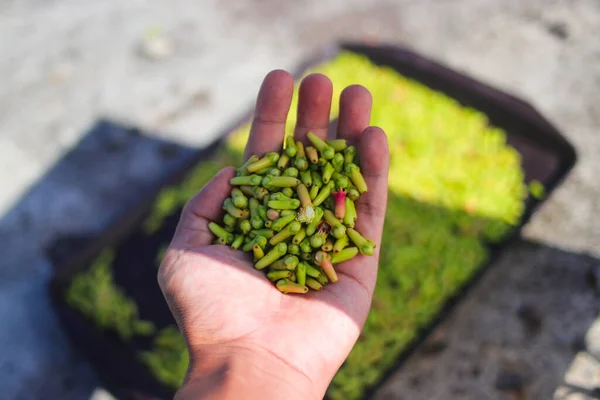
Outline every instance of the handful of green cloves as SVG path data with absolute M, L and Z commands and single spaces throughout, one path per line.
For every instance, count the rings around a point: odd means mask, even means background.
M 306 136 L 313 146 L 305 146 L 288 135 L 283 153 L 270 152 L 261 158 L 253 154 L 238 170 L 237 175 L 229 181 L 232 186 L 231 197 L 224 201 L 223 208 L 226 212 L 221 225 L 214 222 L 209 223 L 209 228 L 216 237 L 215 244 L 228 245 L 235 249 L 253 253 L 255 269 L 266 271 L 266 276 L 283 293 L 307 293 L 309 289 L 320 290 L 328 283 L 335 283 L 338 279 L 334 265 L 355 257 L 359 253 L 372 256 L 375 244 L 354 229 L 357 218 L 355 202 L 368 189 L 356 159 L 356 149 L 341 139 L 325 141 L 310 131 Z

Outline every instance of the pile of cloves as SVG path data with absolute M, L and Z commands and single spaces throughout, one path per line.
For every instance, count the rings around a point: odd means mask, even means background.
M 232 186 L 231 197 L 225 200 L 223 206 L 225 213 L 222 226 L 211 221 L 209 228 L 216 237 L 215 244 L 228 245 L 232 248 L 253 253 L 255 269 L 266 271 L 266 275 L 282 293 L 306 293 L 309 289 L 320 290 L 328 283 L 335 283 L 338 279 L 334 265 L 355 257 L 359 253 L 372 256 L 375 244 L 354 229 L 357 216 L 355 201 L 368 189 L 359 167 L 355 148 L 342 139 L 324 141 L 312 132 L 306 135 L 312 146 L 305 146 L 288 135 L 285 148 L 281 154 L 270 152 L 260 158 L 254 154 L 238 169 L 237 176 L 229 180 Z

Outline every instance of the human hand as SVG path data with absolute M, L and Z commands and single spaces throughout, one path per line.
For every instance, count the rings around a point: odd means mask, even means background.
M 178 227 L 159 271 L 159 284 L 189 348 L 190 364 L 185 382 L 175 398 L 182 400 L 203 398 L 318 399 L 323 397 L 330 382 L 357 340 L 368 314 L 376 281 L 382 230 L 386 206 L 389 156 L 386 136 L 381 129 L 369 126 L 372 96 L 363 86 L 349 86 L 341 95 L 337 137 L 345 139 L 357 147 L 361 168 L 369 189 L 357 202 L 357 230 L 375 242 L 376 248 L 372 257 L 360 255 L 337 266 L 338 282 L 324 287 L 322 291 L 299 295 L 282 294 L 264 276 L 263 272 L 255 270 L 250 256 L 225 246 L 211 244 L 214 238 L 208 227 L 209 221 L 220 221 L 222 217 L 222 203 L 230 195 L 229 179 L 235 175 L 233 167 L 222 170 L 184 207 Z M 266 76 L 259 93 L 245 158 L 253 154 L 261 156 L 270 151 L 280 152 L 284 136 L 285 123 L 293 92 L 293 78 L 287 72 L 276 70 Z M 305 78 L 300 87 L 297 124 L 294 138 L 307 142 L 305 136 L 310 130 L 324 139 L 327 134 L 333 85 L 326 76 L 315 74 Z

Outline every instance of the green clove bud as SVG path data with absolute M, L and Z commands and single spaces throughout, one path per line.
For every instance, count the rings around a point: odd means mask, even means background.
M 255 263 L 255 268 L 259 270 L 263 269 L 285 255 L 287 251 L 287 243 L 279 243 L 271 249 L 266 255 Z
M 347 197 L 351 199 L 352 201 L 356 201 L 359 199 L 360 195 L 360 194 L 356 188 L 352 187 L 347 189 Z
M 268 173 L 267 174 L 267 175 L 274 176 L 281 176 L 282 174 L 281 170 L 275 167 L 271 168 L 270 168 Z
M 227 198 L 224 202 L 223 205 L 223 209 L 229 213 L 232 217 L 237 218 L 248 218 L 249 213 L 248 210 L 243 210 L 238 208 L 234 206 L 231 198 Z
M 301 171 L 305 171 L 308 167 L 308 162 L 305 154 L 304 147 L 303 143 L 298 141 L 299 142 L 296 142 L 297 151 L 294 164 L 297 169 Z
M 344 162 L 344 158 L 342 154 L 337 152 L 331 162 L 332 166 L 333 166 L 335 171 L 339 173 L 343 172 Z
M 270 270 L 288 270 L 288 269 L 284 262 L 284 259 L 279 259 L 271 264 L 269 267 Z
M 306 236 L 306 232 L 305 228 L 301 228 L 294 236 L 292 239 L 292 243 L 298 245 L 304 240 Z
M 333 253 L 336 254 L 340 252 L 342 250 L 349 245 L 349 239 L 347 235 L 345 235 L 340 238 L 338 238 L 333 246 Z
M 308 292 L 308 287 L 295 283 L 288 279 L 282 279 L 276 282 L 276 286 L 278 290 L 285 294 L 292 293 L 304 294 Z
M 330 180 L 335 170 L 331 163 L 327 162 L 325 165 L 322 172 L 322 179 L 324 183 L 328 183 Z
M 260 218 L 264 221 L 268 220 L 267 214 L 266 213 L 267 209 L 268 208 L 263 205 L 259 205 L 257 208 L 258 214 Z
M 337 139 L 333 140 L 328 140 L 326 143 L 331 147 L 337 152 L 341 152 L 345 149 L 347 148 L 347 141 L 344 139 Z
M 266 188 L 262 187 L 256 186 L 253 191 L 254 197 L 259 200 L 263 200 L 269 193 Z
M 250 231 L 250 235 L 253 239 L 254 238 L 258 236 L 261 236 L 267 239 L 269 239 L 274 236 L 275 232 L 271 229 L 256 229 L 258 230 L 254 230 Z M 265 243 L 266 245 L 266 240 Z
M 213 234 L 219 238 L 222 238 L 225 242 L 226 243 L 231 243 L 233 240 L 233 235 L 224 229 L 224 228 L 213 222 L 210 222 L 208 225 L 209 229 Z
M 357 219 L 357 213 L 354 202 L 355 201 L 351 200 L 347 195 L 345 199 L 346 208 L 345 213 L 343 219 L 344 224 L 349 228 L 354 228 L 356 219 Z
M 297 221 L 293 221 L 289 224 L 278 233 L 272 237 L 269 241 L 270 244 L 274 246 L 279 243 L 293 236 L 300 231 L 301 227 L 301 223 Z
M 321 285 L 325 285 L 329 283 L 329 280 L 324 272 L 319 276 L 320 277 L 315 278 Z
M 283 172 L 283 176 L 288 177 L 298 178 L 299 173 L 298 169 L 294 167 L 292 167 L 285 169 L 285 171 Z
M 267 272 L 267 277 L 270 281 L 274 282 L 277 281 L 281 279 L 288 278 L 291 276 L 291 271 L 287 270 L 275 270 L 268 273 Z
M 282 154 L 279 159 L 277 165 L 278 168 L 281 169 L 285 169 L 287 166 L 290 160 L 290 156 L 286 154 Z
M 286 139 L 285 143 L 286 143 L 285 153 L 288 157 L 292 158 L 293 157 L 297 154 L 298 149 L 294 140 L 292 136 L 287 136 Z
M 308 252 L 307 253 L 303 253 L 301 254 L 301 258 L 305 261 L 310 261 L 312 258 L 312 253 Z
M 248 165 L 249 165 L 259 160 L 259 156 L 253 155 L 248 158 L 240 168 L 238 168 L 237 172 L 237 176 L 245 176 L 249 174 L 248 170 L 247 169 Z
M 240 234 L 236 235 L 231 245 L 231 248 L 236 250 L 240 248 L 240 247 L 243 243 L 245 236 Z
M 237 219 L 233 217 L 229 214 L 225 214 L 223 218 L 223 223 L 228 227 L 235 228 L 235 227 L 237 224 Z
M 333 159 L 335 154 L 335 150 L 330 146 L 322 139 L 312 132 L 307 132 L 307 138 L 313 145 L 321 154 L 325 159 L 329 160 Z
M 271 208 L 281 210 L 287 209 L 291 210 L 296 209 L 300 207 L 300 200 L 296 199 L 293 199 L 289 200 L 282 200 L 278 201 L 274 200 L 270 200 L 267 205 Z
M 317 269 L 308 263 L 303 263 L 305 264 L 307 276 L 313 277 L 314 278 L 318 278 L 321 274 L 321 272 Z
M 242 251 L 247 252 L 248 252 L 252 250 L 253 246 L 257 245 L 263 248 L 265 247 L 267 243 L 267 239 L 265 237 L 261 236 L 257 236 L 249 242 L 243 245 L 242 250 Z
M 294 190 L 290 187 L 286 187 L 286 188 L 281 189 L 281 193 L 286 196 L 292 198 L 294 194 Z
M 344 161 L 345 165 L 353 164 L 354 162 L 355 157 L 356 153 L 356 148 L 353 146 L 348 146 L 347 148 L 343 150 L 344 156 Z
M 296 256 L 300 254 L 300 249 L 299 245 L 293 244 L 293 243 L 288 245 L 288 253 L 292 255 L 296 255 Z
M 315 207 L 314 211 L 315 215 L 312 221 L 308 224 L 306 228 L 306 232 L 307 236 L 312 236 L 316 231 L 318 227 L 318 226 L 322 219 L 324 214 L 323 209 L 320 207 Z
M 331 234 L 337 239 L 343 237 L 346 233 L 346 228 L 336 217 L 331 210 L 326 209 L 324 212 L 324 218 L 327 223 L 332 227 Z
M 262 248 L 258 245 L 254 245 L 252 248 L 254 256 L 254 260 L 256 261 L 262 259 L 264 256 L 264 252 Z
M 247 166 L 248 172 L 253 173 L 262 169 L 271 167 L 275 165 L 279 159 L 279 154 L 275 152 L 268 152 L 264 157 L 253 163 Z
M 275 282 L 281 279 L 288 278 L 292 275 L 292 271 L 272 271 L 267 274 L 267 277 L 271 282 Z
M 243 195 L 239 196 L 232 197 L 232 201 L 235 207 L 242 209 L 244 209 L 248 207 L 248 199 L 242 194 Z
M 299 263 L 296 268 L 296 272 L 297 282 L 300 285 L 305 285 L 306 283 L 306 273 L 307 275 L 306 267 L 304 263 Z
M 333 176 L 332 174 L 332 179 L 333 179 L 335 183 L 337 188 L 348 188 L 350 182 L 349 178 L 337 172 L 334 172 Z
M 252 228 L 251 224 L 249 220 L 242 220 L 241 222 L 240 220 L 239 227 L 240 231 L 244 234 L 248 234 Z
M 361 194 L 367 192 L 367 186 L 363 176 L 362 175 L 359 167 L 355 164 L 350 163 L 345 166 L 345 172 L 347 176 L 351 179 L 353 183 Z
M 285 266 L 290 270 L 294 270 L 298 264 L 299 262 L 299 258 L 293 255 L 288 255 L 283 259 L 284 263 Z M 288 253 L 289 251 L 289 244 L 288 246 Z
M 270 195 L 270 200 L 283 200 L 287 201 L 292 200 L 292 197 L 288 196 L 285 194 L 281 192 L 277 192 Z
M 348 260 L 354 257 L 358 254 L 359 251 L 357 247 L 348 247 L 333 255 L 331 259 L 332 264 L 337 264 Z
M 300 183 L 300 180 L 294 177 L 288 176 L 281 176 L 277 177 L 273 176 L 267 176 L 262 179 L 262 183 L 264 187 L 269 188 L 281 188 L 288 187 L 292 188 L 296 186 Z M 288 168 L 286 171 L 290 169 Z
M 305 238 L 301 243 L 300 246 L 300 250 L 304 253 L 310 253 L 312 250 L 312 248 L 310 244 L 309 238 Z
M 318 281 L 312 278 L 307 278 L 306 281 L 306 286 L 313 290 L 318 291 L 322 289 L 323 287 Z
M 358 248 L 361 254 L 372 255 L 374 251 L 375 245 L 372 241 L 365 238 L 358 232 L 352 228 L 348 228 L 347 231 L 350 239 Z
M 317 196 L 313 200 L 313 204 L 314 206 L 318 206 L 326 200 L 331 194 L 334 188 L 334 184 L 333 182 L 329 182 L 328 184 L 323 187 Z
M 254 174 L 253 175 L 241 176 L 234 177 L 230 179 L 230 184 L 234 186 L 239 186 L 243 185 L 248 186 L 258 186 L 262 182 L 262 178 L 258 175 Z
M 317 232 L 309 238 L 309 241 L 312 248 L 320 248 L 325 243 L 326 239 L 325 235 L 319 232 Z
M 300 184 L 296 186 L 296 191 L 299 199 L 301 203 L 303 208 L 312 207 L 313 205 L 307 188 L 304 184 Z
M 253 192 L 254 186 L 251 186 L 243 185 L 238 187 L 240 188 L 240 189 L 245 196 L 249 197 L 253 197 L 254 195 L 254 190 Z
M 312 179 L 311 172 L 309 171 L 303 171 L 301 172 L 300 173 L 300 179 L 303 184 L 308 188 L 309 187 L 311 187 L 312 183 Z
M 309 146 L 305 148 L 306 155 L 309 161 L 314 164 L 317 164 L 319 159 L 319 156 L 316 148 L 311 146 Z
M 263 176 L 268 174 L 271 170 L 271 167 L 268 167 L 261 169 L 255 172 L 255 174 Z
M 329 237 L 321 247 L 321 250 L 327 252 L 331 252 L 333 248 L 333 243 Z
M 280 231 L 287 225 L 291 222 L 295 220 L 295 214 L 289 214 L 291 215 L 282 216 L 274 221 L 273 222 L 271 229 L 278 232 Z

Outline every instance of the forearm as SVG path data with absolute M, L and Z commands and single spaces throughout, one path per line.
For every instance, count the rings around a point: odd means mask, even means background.
M 222 399 L 276 399 L 303 400 L 320 399 L 324 397 L 306 375 L 283 363 L 274 356 L 264 352 L 258 354 L 242 349 L 218 349 L 214 348 L 209 350 L 195 351 L 191 358 L 190 368 L 184 384 L 175 396 L 175 400 Z

